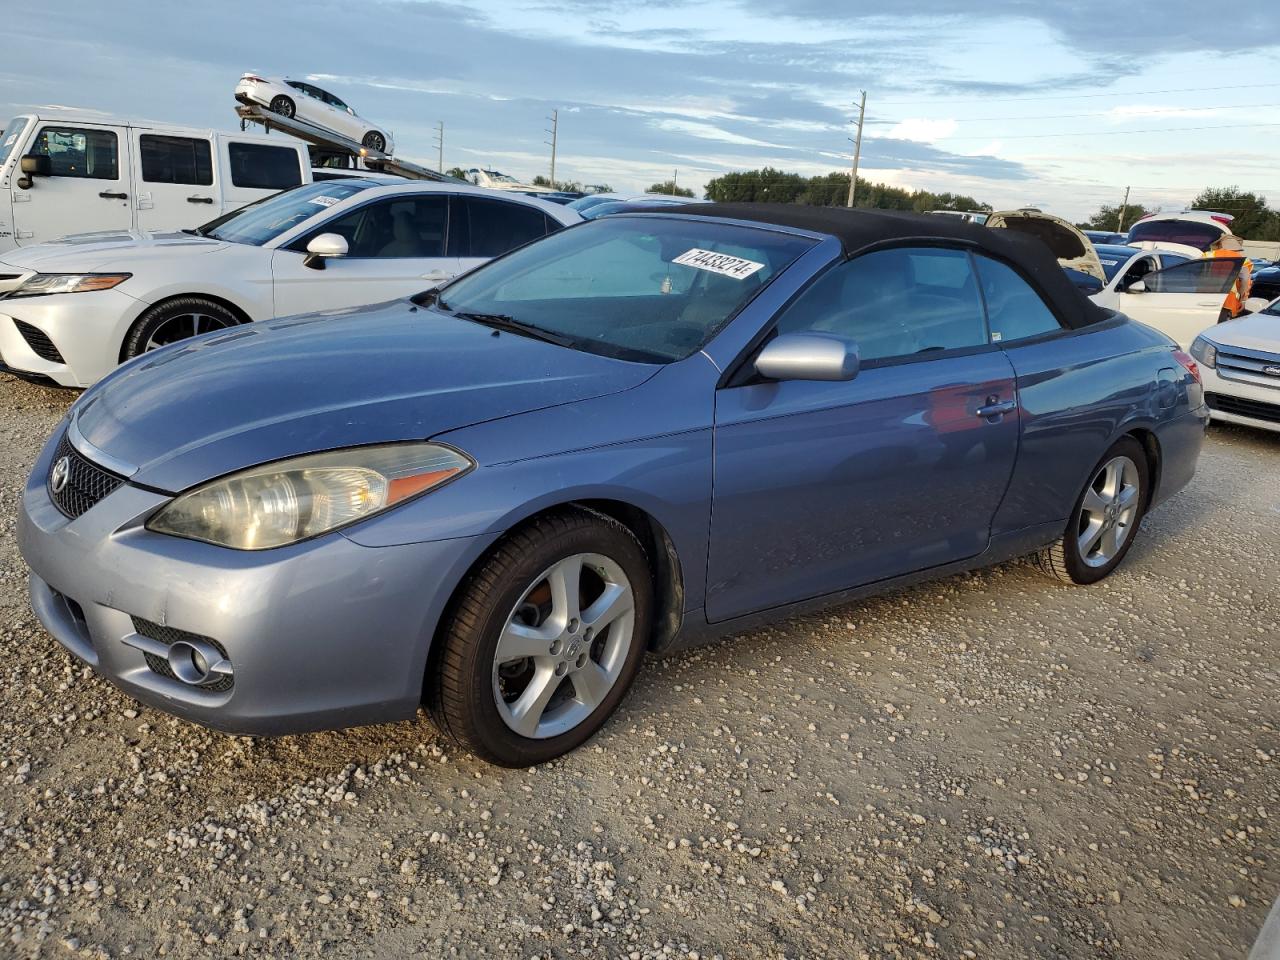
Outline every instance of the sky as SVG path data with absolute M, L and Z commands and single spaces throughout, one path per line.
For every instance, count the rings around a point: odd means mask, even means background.
M 1221 7 L 1166 0 L 1155 15 L 1111 2 L 900 0 L 892 4 L 845 0 L 477 0 L 466 4 L 435 0 L 255 0 L 216 0 L 197 5 L 138 0 L 43 0 L 36 15 L 10 18 L 0 70 L 0 113 L 55 105 L 200 127 L 235 128 L 234 84 L 243 71 L 312 79 L 395 133 L 398 156 L 436 165 L 435 124 L 445 122 L 445 167 L 490 166 L 524 179 L 549 172 L 548 115 L 559 110 L 557 177 L 633 190 L 673 177 L 696 191 L 720 173 L 768 166 L 809 175 L 849 169 L 859 90 L 868 92 L 860 176 L 892 185 L 968 194 L 999 207 L 1032 205 L 1077 220 L 1131 192 L 1131 202 L 1181 210 L 1202 187 L 1235 185 L 1262 193 L 1280 206 L 1280 36 L 1268 3 Z

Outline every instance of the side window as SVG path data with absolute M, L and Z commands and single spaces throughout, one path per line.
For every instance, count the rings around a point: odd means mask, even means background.
M 540 210 L 520 203 L 461 196 L 458 203 L 464 228 L 459 234 L 459 245 L 455 247 L 457 257 L 490 258 L 498 256 L 527 242 L 545 236 L 547 232 L 546 219 Z
M 291 148 L 252 143 L 230 142 L 228 148 L 232 183 L 238 187 L 261 189 L 281 190 L 301 184 L 302 180 L 297 151 Z
M 1134 262 L 1126 271 L 1118 287 L 1122 290 L 1138 280 L 1143 278 L 1156 268 L 1154 259 L 1150 257 L 1142 257 Z
M 142 177 L 145 182 L 198 185 L 209 185 L 213 184 L 212 155 L 210 143 L 203 139 L 143 134 L 139 138 Z
M 869 253 L 833 268 L 801 294 L 779 318 L 778 332 L 826 332 L 850 338 L 858 344 L 863 362 L 913 356 L 933 351 L 981 346 L 988 342 L 981 301 L 967 254 L 961 251 L 929 248 L 900 248 Z
M 51 176 L 111 180 L 119 180 L 118 138 L 112 131 L 45 126 L 41 129 L 31 149 L 30 153 L 47 155 L 50 159 Z
M 1192 260 L 1151 273 L 1144 278 L 1147 292 L 1155 293 L 1225 294 L 1232 287 L 1242 261 L 1234 258 L 1213 258 Z
M 1061 325 L 1056 316 L 1039 295 L 1016 271 L 1001 262 L 982 256 L 975 256 L 986 305 L 992 340 L 1006 343 L 1060 330 Z
M 448 210 L 448 199 L 443 195 L 419 196 L 395 198 L 368 204 L 324 224 L 301 242 L 297 249 L 305 249 L 306 242 L 318 233 L 337 233 L 347 240 L 350 258 L 431 258 L 444 256 Z

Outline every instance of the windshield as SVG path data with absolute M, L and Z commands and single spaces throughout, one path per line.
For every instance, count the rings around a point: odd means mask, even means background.
M 17 141 L 20 134 L 28 122 L 29 118 L 24 116 L 12 118 L 0 134 L 0 165 L 3 165 L 11 153 Z
M 1123 246 L 1099 245 L 1095 247 L 1107 281 L 1112 280 L 1134 254 L 1142 252 L 1137 248 Z
M 1192 246 L 1202 251 L 1207 251 L 1213 242 L 1223 235 L 1224 231 L 1216 226 L 1196 221 L 1178 220 L 1160 220 L 1139 223 L 1130 230 L 1128 238 L 1130 243 L 1143 241 L 1177 243 Z
M 653 216 L 626 216 L 594 221 L 552 235 L 476 270 L 442 290 L 436 309 L 485 321 L 510 320 L 555 336 L 575 348 L 623 359 L 662 363 L 683 359 L 701 348 L 749 300 L 815 242 L 809 239 L 754 228 Z
M 268 197 L 251 205 L 239 209 L 197 228 L 196 233 L 224 241 L 261 246 L 311 218 L 323 215 L 330 207 L 374 185 L 368 181 L 351 180 L 347 181 L 328 181 L 300 186 Z
M 1259 312 L 1263 314 L 1280 317 L 1280 299 L 1277 299 Z

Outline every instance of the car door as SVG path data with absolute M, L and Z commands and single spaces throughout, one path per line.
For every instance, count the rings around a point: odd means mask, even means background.
M 139 229 L 159 229 L 192 228 L 214 218 L 221 212 L 215 180 L 212 135 L 162 135 L 143 129 L 131 128 L 129 132 L 134 169 L 136 221 Z
M 130 197 L 130 168 L 126 127 L 84 123 L 66 124 L 43 122 L 39 127 L 28 153 L 50 157 L 50 176 L 33 176 L 30 188 L 25 190 L 18 186 L 18 177 L 10 177 L 15 237 L 21 245 L 38 244 L 72 234 L 111 230 L 128 230 L 134 225 Z
M 991 339 L 968 253 L 936 248 L 901 248 L 871 252 L 828 270 L 778 315 L 776 333 L 821 332 L 853 340 L 859 347 L 863 367 L 851 382 L 767 381 L 743 372 L 716 392 L 714 485 L 706 608 L 710 620 L 719 621 L 975 556 L 988 546 L 991 522 L 1011 476 L 1018 444 L 1018 414 L 1012 365 Z
M 449 216 L 448 194 L 416 193 L 375 200 L 339 214 L 315 227 L 298 240 L 274 252 L 272 266 L 275 288 L 275 311 L 277 316 L 381 302 L 418 293 L 436 286 L 459 273 L 459 258 L 446 256 Z M 321 233 L 337 233 L 348 243 L 348 255 L 323 261 L 323 269 L 306 266 L 306 245 Z
M 458 195 L 453 198 L 453 211 L 451 216 L 450 251 L 459 257 L 460 271 L 466 272 L 517 247 L 555 231 L 560 225 L 535 206 L 515 200 Z
M 1147 274 L 1136 287 L 1131 285 L 1119 295 L 1118 309 L 1132 318 L 1154 327 L 1177 341 L 1186 350 L 1196 336 L 1219 321 L 1225 300 L 1244 262 L 1236 258 L 1204 258 L 1179 263 Z

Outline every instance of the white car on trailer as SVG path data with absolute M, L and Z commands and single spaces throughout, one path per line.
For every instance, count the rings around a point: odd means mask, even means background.
M 287 77 L 273 78 L 254 73 L 244 73 L 235 87 L 235 98 L 246 105 L 257 104 L 287 118 L 296 118 L 333 131 L 370 149 L 388 154 L 393 153 L 393 137 L 386 127 L 361 118 L 351 107 L 335 95 L 308 80 L 297 80 Z

